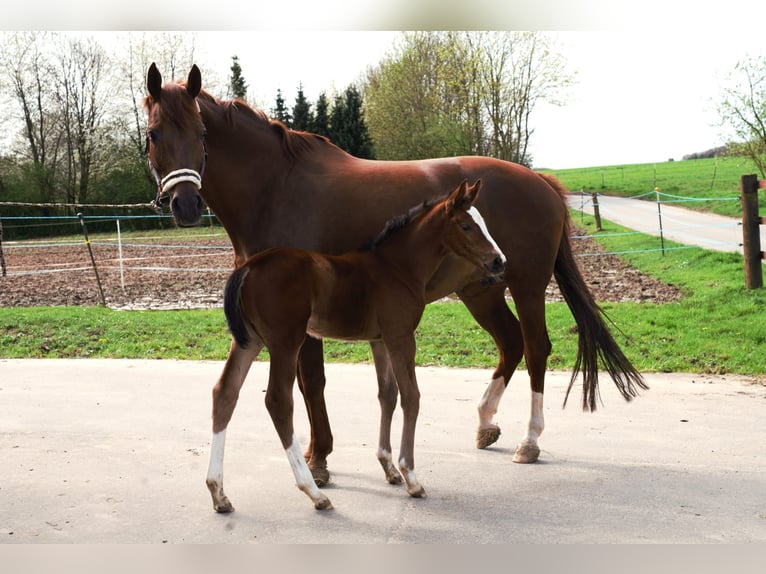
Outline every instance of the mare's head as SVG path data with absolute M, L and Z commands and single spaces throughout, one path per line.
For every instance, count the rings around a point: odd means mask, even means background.
M 450 195 L 444 202 L 446 215 L 448 222 L 444 234 L 444 243 L 453 252 L 481 268 L 493 279 L 500 279 L 505 269 L 506 258 L 490 234 L 485 222 L 477 208 L 473 205 L 478 195 L 481 185 L 481 180 L 477 180 L 472 186 L 468 186 L 467 181 L 463 181 Z
M 153 62 L 148 71 L 147 78 L 147 94 L 144 105 L 148 115 L 146 149 L 150 166 L 158 185 L 157 203 L 168 203 L 178 226 L 193 226 L 200 222 L 205 205 L 199 193 L 206 161 L 205 130 L 196 98 L 201 89 L 201 76 L 199 68 L 195 65 L 191 69 L 186 84 L 168 84 L 163 86 L 161 73 Z

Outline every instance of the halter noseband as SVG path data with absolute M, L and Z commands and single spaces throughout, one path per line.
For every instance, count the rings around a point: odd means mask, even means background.
M 202 187 L 202 178 L 204 174 L 208 153 L 204 136 L 202 140 L 203 150 L 203 161 L 202 166 L 199 172 L 192 169 L 186 168 L 179 169 L 172 171 L 163 177 L 159 175 L 149 156 L 149 138 L 147 135 L 145 154 L 146 152 L 149 168 L 157 183 L 158 189 L 156 197 L 150 204 L 152 208 L 161 213 L 163 209 L 163 200 L 173 187 L 178 184 L 184 182 L 189 182 L 194 184 L 199 191 Z

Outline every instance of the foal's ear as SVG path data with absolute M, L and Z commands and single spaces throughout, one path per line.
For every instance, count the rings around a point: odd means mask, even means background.
M 473 186 L 468 187 L 466 192 L 465 199 L 468 205 L 472 205 L 475 201 L 477 197 L 480 190 L 482 184 L 481 179 L 477 179 Z
M 146 86 L 149 93 L 155 101 L 159 101 L 161 96 L 162 86 L 162 77 L 155 63 L 152 63 L 149 68 L 147 76 Z
M 196 98 L 200 92 L 202 83 L 201 80 L 201 73 L 199 69 L 196 64 L 193 64 L 188 76 L 186 89 L 188 93 L 192 98 Z
M 465 197 L 467 184 L 467 180 L 463 180 L 459 186 L 451 193 L 447 200 L 446 205 L 447 214 L 451 216 L 455 209 L 462 207 L 463 202 Z

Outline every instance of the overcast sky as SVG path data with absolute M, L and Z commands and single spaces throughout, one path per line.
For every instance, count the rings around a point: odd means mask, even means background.
M 707 8 L 690 0 L 645 0 L 639 3 L 598 0 L 475 0 L 466 3 L 455 0 L 366 2 L 354 0 L 244 2 L 237 0 L 220 0 L 214 3 L 139 0 L 110 6 L 108 15 L 91 16 L 84 8 L 94 6 L 89 0 L 73 0 L 47 3 L 47 11 L 35 11 L 41 0 L 29 0 L 29 19 L 16 12 L 2 24 L 4 29 L 183 30 L 199 29 L 197 49 L 205 65 L 217 71 L 229 69 L 232 55 L 238 55 L 254 100 L 271 107 L 277 88 L 281 88 L 291 106 L 299 82 L 312 102 L 320 91 L 341 90 L 361 76 L 368 65 L 375 65 L 391 46 L 398 33 L 380 29 L 535 29 L 552 31 L 577 80 L 564 107 L 540 106 L 535 112 L 531 150 L 536 167 L 564 168 L 664 161 L 719 145 L 724 141 L 715 110 L 722 81 L 736 62 L 749 54 L 766 57 L 766 41 L 759 27 L 766 3 L 732 0 Z M 220 9 L 209 14 L 212 4 Z

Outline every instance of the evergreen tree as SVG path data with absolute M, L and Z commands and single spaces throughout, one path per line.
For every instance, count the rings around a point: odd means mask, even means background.
M 292 113 L 292 128 L 296 130 L 309 131 L 313 128 L 313 114 L 311 110 L 311 105 L 306 98 L 301 84 L 299 87 L 294 107 Z
M 328 137 L 330 136 L 329 121 L 329 102 L 325 92 L 321 92 L 315 106 L 315 112 L 310 130 L 311 131 L 317 134 Z
M 280 89 L 278 89 L 276 99 L 276 106 L 271 112 L 272 118 L 282 122 L 288 127 L 292 127 L 292 118 L 289 111 L 286 106 L 284 98 Z
M 330 118 L 330 139 L 337 145 L 352 155 L 362 158 L 374 158 L 372 141 L 363 115 L 361 95 L 354 85 L 350 85 L 343 94 L 336 96 Z
M 233 98 L 239 98 L 243 100 L 246 99 L 247 89 L 247 85 L 242 74 L 242 70 L 236 55 L 232 57 L 231 73 L 229 90 Z

